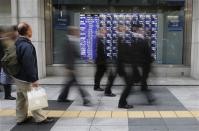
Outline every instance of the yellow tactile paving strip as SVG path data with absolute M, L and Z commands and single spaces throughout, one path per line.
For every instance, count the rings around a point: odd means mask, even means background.
M 145 118 L 144 112 L 140 111 L 128 111 L 128 117 L 131 118 Z
M 175 112 L 173 111 L 160 111 L 160 114 L 162 118 L 177 118 L 177 116 Z
M 1 110 L 0 113 L 0 117 L 3 116 L 15 116 L 16 114 L 16 110 L 7 109 L 5 110 Z
M 112 118 L 127 118 L 128 116 L 128 115 L 127 111 L 112 111 Z
M 91 118 L 89 117 L 93 118 L 95 115 L 96 111 L 81 111 L 79 115 L 79 117 L 80 117 L 87 118 L 85 117 Z
M 193 117 L 192 113 L 188 111 L 178 111 L 174 112 L 176 113 L 178 117 Z
M 49 111 L 49 113 L 47 113 L 47 116 L 52 117 L 61 117 L 64 113 L 64 111 Z
M 199 111 L 191 111 L 192 115 L 195 117 L 199 117 Z
M 53 117 L 72 118 L 119 118 L 117 119 L 122 118 L 195 118 L 199 118 L 199 111 L 69 111 L 51 110 L 46 110 L 44 111 L 49 117 Z M 13 109 L 0 109 L 0 117 L 16 116 L 16 111 Z M 31 115 L 31 113 L 28 114 Z
M 75 118 L 79 117 L 80 111 L 65 111 L 63 115 L 62 116 L 62 117 Z
M 95 117 L 100 118 L 111 118 L 112 116 L 112 112 L 110 111 L 97 111 L 95 115 Z
M 145 118 L 161 118 L 161 116 L 159 112 L 160 111 L 144 111 L 144 114 Z

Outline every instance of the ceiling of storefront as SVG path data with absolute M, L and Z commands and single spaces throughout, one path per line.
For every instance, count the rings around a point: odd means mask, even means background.
M 126 5 L 139 6 L 151 6 L 149 5 L 154 6 L 160 5 L 169 6 L 184 6 L 184 4 L 185 0 L 53 0 L 53 4 L 66 4 L 83 5 L 112 5 L 119 6 L 124 5 L 122 6 Z

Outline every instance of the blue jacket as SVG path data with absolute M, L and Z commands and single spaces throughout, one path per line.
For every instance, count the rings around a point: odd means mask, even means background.
M 18 74 L 14 76 L 16 78 L 20 80 L 26 81 L 29 82 L 34 82 L 38 80 L 38 73 L 37 60 L 35 47 L 33 45 L 30 40 L 24 37 L 19 37 L 16 41 L 15 46 L 16 44 L 16 51 L 18 59 L 18 61 L 21 65 L 21 68 Z

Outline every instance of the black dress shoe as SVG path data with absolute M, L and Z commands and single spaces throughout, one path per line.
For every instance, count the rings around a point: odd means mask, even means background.
M 115 97 L 116 95 L 112 93 L 105 93 L 105 96 L 111 97 Z
M 84 106 L 92 106 L 93 104 L 88 100 L 84 100 L 83 105 Z
M 156 100 L 155 98 L 151 98 L 147 100 L 149 104 L 154 104 Z
M 37 124 L 46 124 L 51 123 L 55 121 L 55 119 L 49 117 L 44 120 L 40 122 L 37 122 Z
M 104 91 L 104 89 L 103 89 L 99 87 L 100 88 L 94 88 L 95 91 Z
M 69 103 L 74 101 L 72 100 L 64 99 L 66 100 L 62 99 L 58 99 L 57 102 L 64 102 Z
M 118 105 L 118 108 L 122 108 L 127 109 L 133 108 L 133 105 L 129 105 L 128 104 L 124 105 Z
M 16 98 L 11 96 L 7 97 L 4 98 L 7 100 L 16 100 Z
M 22 121 L 21 122 L 17 122 L 17 125 L 20 125 L 30 122 L 33 118 L 30 116 L 28 117 Z

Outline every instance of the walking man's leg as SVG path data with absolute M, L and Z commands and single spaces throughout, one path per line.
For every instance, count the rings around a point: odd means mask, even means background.
M 117 75 L 116 71 L 111 70 L 109 73 L 107 86 L 106 86 L 105 90 L 104 94 L 105 92 L 105 96 L 109 96 L 112 97 L 116 96 L 116 95 L 112 93 L 111 88 L 113 85 L 113 83 Z
M 141 86 L 141 90 L 144 91 L 148 91 L 149 90 L 148 87 L 147 83 L 148 75 L 150 71 L 150 66 L 148 65 L 143 65 L 142 68 L 142 73 Z
M 106 71 L 106 65 L 97 65 L 96 68 L 95 78 L 93 79 L 95 79 L 94 82 L 94 90 L 99 91 L 104 91 L 104 89 L 100 88 L 100 83 L 103 76 Z
M 131 91 L 132 87 L 133 84 L 131 80 L 132 80 L 131 75 L 133 74 L 129 75 L 127 74 L 125 70 L 124 69 L 123 76 L 126 86 L 123 91 L 119 100 L 119 102 L 118 107 L 121 108 L 127 108 L 125 109 L 133 108 L 133 106 L 132 105 L 128 105 L 127 101 L 127 97 L 128 97 Z
M 70 102 L 70 100 L 67 100 L 67 99 L 69 92 L 70 89 L 72 85 L 75 81 L 74 79 L 74 75 L 71 71 L 68 76 L 69 79 L 67 83 L 66 81 L 65 88 L 64 86 L 58 98 L 58 102 Z

